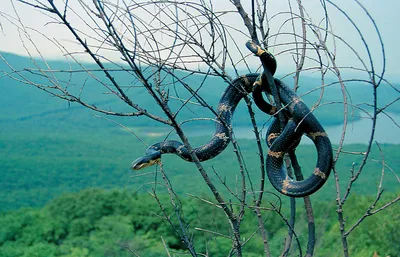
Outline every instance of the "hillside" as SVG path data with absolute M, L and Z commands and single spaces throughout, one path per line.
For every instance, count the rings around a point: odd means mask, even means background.
M 150 187 L 155 178 L 152 168 L 146 171 L 144 176 L 137 176 L 129 170 L 131 161 L 142 155 L 146 148 L 134 135 L 107 119 L 119 122 L 128 127 L 149 145 L 164 139 L 163 135 L 171 129 L 159 127 L 150 127 L 154 124 L 142 118 L 107 117 L 99 118 L 85 108 L 74 103 L 70 104 L 29 85 L 24 85 L 3 75 L 0 79 L 0 175 L 3 179 L 0 182 L 0 204 L 2 211 L 28 206 L 41 206 L 51 199 L 65 192 L 75 192 L 88 187 L 115 188 L 140 188 L 145 184 Z M 174 156 L 166 156 L 164 160 L 172 182 L 177 185 L 185 184 L 189 187 L 176 188 L 180 192 L 187 192 L 185 188 L 190 188 L 192 193 L 202 193 L 207 192 L 192 164 L 185 162 Z M 81 73 L 70 79 L 71 86 L 80 81 L 87 81 L 87 100 L 98 105 L 111 105 L 117 108 L 125 108 L 119 100 L 97 91 L 95 82 L 91 82 Z M 355 192 L 366 194 L 376 194 L 376 184 L 379 179 L 379 163 L 371 163 L 366 168 L 360 183 L 355 185 Z M 232 149 L 228 148 L 222 155 L 206 163 L 208 169 L 215 168 L 233 182 L 236 168 L 229 160 L 234 159 Z M 195 126 L 185 125 L 184 129 L 190 135 L 196 135 L 198 131 L 211 131 L 209 136 L 190 136 L 194 146 L 203 145 L 208 140 L 213 128 L 212 122 L 205 122 Z M 341 111 L 324 112 L 331 108 L 342 107 L 338 105 L 326 105 L 318 109 L 321 115 L 321 121 L 325 124 L 337 123 L 341 121 Z M 211 92 L 201 87 L 202 96 L 215 106 L 218 102 L 220 93 L 225 89 L 224 84 L 218 84 L 216 78 L 210 78 L 214 83 Z M 251 140 L 240 140 L 241 149 L 248 164 L 256 162 L 255 143 Z M 395 145 L 385 145 L 386 162 L 392 167 L 399 167 L 400 153 Z M 361 158 L 343 154 L 338 166 L 345 179 L 340 182 L 344 184 L 349 176 L 347 172 L 353 163 Z M 196 117 L 212 117 L 196 105 L 181 113 L 180 120 Z M 30 65 L 30 61 L 26 58 L 2 53 L 4 57 L 19 70 Z M 234 126 L 249 126 L 249 119 L 246 113 L 246 108 L 243 104 L 234 117 Z M 301 146 L 298 152 L 300 159 L 307 160 L 315 158 L 314 146 Z M 391 191 L 399 190 L 390 172 L 385 179 L 385 189 Z M 352 101 L 366 102 L 361 91 L 354 85 L 349 87 L 349 91 L 354 89 Z M 305 77 L 301 80 L 303 92 L 317 83 L 315 79 Z M 328 198 L 335 197 L 325 192 L 333 192 L 334 183 L 332 179 L 319 195 Z M 259 179 L 258 167 L 248 165 L 249 173 L 256 184 Z M 148 98 L 135 96 L 139 103 L 154 109 L 154 104 L 148 104 Z M 48 64 L 55 69 L 66 68 L 64 62 L 54 61 Z M 339 88 L 332 88 L 332 92 L 325 95 L 333 101 L 340 99 L 340 94 L 332 93 Z M 396 95 L 382 93 L 382 105 Z M 312 170 L 314 162 L 304 161 L 303 170 Z M 188 77 L 192 84 L 199 83 L 200 77 Z M 261 125 L 265 122 L 263 113 L 257 113 Z M 362 149 L 365 147 L 348 145 L 346 149 Z M 378 148 L 374 147 L 374 158 L 379 159 Z M 0 62 L 0 70 L 8 69 L 4 63 Z M 392 105 L 392 110 L 396 111 L 399 104 Z M 121 81 L 129 81 L 128 77 L 121 77 Z M 314 95 L 306 95 L 305 100 Z M 25 76 L 33 76 L 27 72 Z
M 0 180 L 0 202 L 1 210 L 9 210 L 24 207 L 34 207 L 41 206 L 51 199 L 67 192 L 76 192 L 89 187 L 98 187 L 107 189 L 118 188 L 140 189 L 139 192 L 145 192 L 152 189 L 157 178 L 154 167 L 138 172 L 133 172 L 129 170 L 130 165 L 133 160 L 143 155 L 146 147 L 133 136 L 121 129 L 103 129 L 79 131 L 66 131 L 61 127 L 55 127 L 53 131 L 8 132 L 0 134 L 0 176 L 4 179 Z M 175 156 L 167 155 L 163 157 L 165 169 L 177 193 L 210 194 L 200 175 L 192 163 L 188 163 Z M 205 168 L 210 172 L 212 179 L 216 181 L 217 177 L 211 173 L 213 169 L 217 170 L 221 176 L 225 177 L 228 184 L 234 185 L 239 172 L 231 146 L 221 155 L 204 163 Z M 358 182 L 354 185 L 353 192 L 365 195 L 372 195 L 376 194 L 381 172 L 380 162 L 370 162 L 365 168 Z M 242 153 L 245 158 L 247 168 L 255 188 L 259 183 L 259 171 L 256 150 L 255 142 L 251 140 L 239 140 Z M 297 151 L 299 159 L 305 174 L 309 174 L 314 168 L 315 148 L 310 145 L 301 145 Z M 353 163 L 359 164 L 362 156 L 343 155 L 337 165 L 337 169 L 341 176 L 341 185 L 345 186 L 350 175 L 349 171 Z M 381 145 L 385 155 L 385 163 L 396 170 L 400 165 L 400 153 L 397 145 Z M 317 199 L 335 199 L 334 180 L 332 176 L 323 188 L 314 195 Z M 388 171 L 385 176 L 383 183 L 386 192 L 399 192 L 398 183 L 393 174 Z M 358 145 L 347 145 L 344 150 L 349 151 L 363 151 L 366 146 Z M 192 145 L 198 146 L 205 143 L 208 138 L 204 137 L 191 138 Z M 162 140 L 162 137 L 143 138 L 149 144 Z M 374 147 L 371 159 L 380 160 L 378 148 Z M 274 190 L 267 180 L 266 185 L 267 190 Z
M 176 254 L 185 255 L 187 251 L 178 234 L 163 217 L 164 215 L 154 198 L 149 195 L 132 195 L 128 190 L 117 190 L 107 191 L 96 189 L 91 189 L 73 194 L 67 194 L 53 200 L 41 209 L 24 209 L 7 213 L 0 213 L 0 255 L 6 257 L 28 256 L 65 257 L 132 256 L 132 251 L 137 256 L 155 257 L 160 256 L 167 256 L 166 251 Z M 206 253 L 210 256 L 226 256 L 221 254 L 229 252 L 231 245 L 230 239 L 225 236 L 231 233 L 222 210 L 195 198 L 182 197 L 180 202 L 182 206 L 181 212 L 197 252 Z M 351 256 L 358 257 L 372 256 L 374 252 L 382 256 L 397 257 L 400 250 L 400 245 L 395 243 L 399 237 L 400 215 L 399 204 L 365 220 L 349 237 Z M 339 256 L 341 245 L 334 202 L 320 201 L 313 201 L 317 237 L 316 256 Z M 279 256 L 283 247 L 283 239 L 287 234 L 287 228 L 281 217 L 275 212 L 265 210 L 264 213 L 271 256 Z M 258 235 L 254 235 L 257 225 L 256 216 L 250 211 L 246 211 L 241 228 L 241 235 L 247 240 L 242 249 L 247 256 L 254 257 L 263 255 L 262 238 Z M 373 201 L 374 197 L 360 196 L 347 204 L 352 207 L 346 208 L 347 223 L 352 225 L 362 213 L 364 209 Z M 297 212 L 296 225 L 299 240 L 305 244 L 308 233 L 300 233 L 306 229 L 305 211 L 299 208 Z M 159 201 L 175 226 L 180 226 L 167 197 L 159 196 Z M 293 255 L 298 256 L 297 244 L 293 242 Z M 383 196 L 383 202 L 393 198 L 393 193 Z M 287 215 L 287 206 L 283 206 L 283 212 Z M 206 233 L 209 228 L 214 233 Z
M 31 85 L 23 84 L 4 75 L 0 79 L 0 123 L 4 129 L 13 129 L 20 127 L 35 129 L 40 129 L 49 124 L 61 124 L 64 128 L 82 130 L 86 128 L 93 128 L 115 126 L 104 120 L 93 118 L 92 112 L 75 103 L 68 103 L 44 92 Z M 48 86 L 57 80 L 60 85 L 68 88 L 69 92 L 80 92 L 80 98 L 93 105 L 116 111 L 135 111 L 113 94 L 107 94 L 104 86 L 92 77 L 83 72 L 75 72 L 71 74 L 67 72 L 49 73 L 54 76 L 51 80 L 23 69 L 29 68 L 36 69 L 45 65 L 42 61 L 36 61 L 35 66 L 28 58 L 6 53 L 0 53 L 15 69 L 21 71 L 25 79 Z M 330 84 L 328 78 L 326 84 L 330 86 L 325 89 L 321 106 L 314 111 L 324 126 L 341 124 L 343 120 L 342 93 L 339 84 Z M 180 122 L 195 118 L 213 118 L 214 116 L 210 111 L 196 104 L 191 104 L 181 110 L 181 102 L 175 98 L 184 99 L 190 97 L 185 89 L 172 83 L 169 78 L 164 78 L 165 90 L 175 97 L 170 100 L 172 110 L 179 110 L 178 118 Z M 220 78 L 208 77 L 202 85 L 204 77 L 199 75 L 192 75 L 185 78 L 185 82 L 198 91 L 198 94 L 212 106 L 216 107 L 220 96 L 227 86 Z M 145 109 L 158 115 L 163 116 L 159 107 L 153 104 L 153 101 L 143 88 L 136 86 L 140 85 L 129 72 L 116 72 L 111 73 L 122 86 L 128 85 L 136 87 L 126 92 L 135 103 Z M 359 111 L 356 106 L 369 109 L 365 104 L 372 101 L 372 86 L 358 82 L 347 82 L 347 90 L 350 96 L 348 100 L 351 104 L 350 113 L 357 120 Z M 318 100 L 321 90 L 312 90 L 321 86 L 317 78 L 303 76 L 300 80 L 300 88 L 299 93 L 310 107 Z M 145 118 L 139 117 L 122 118 L 113 116 L 113 119 L 129 127 L 156 126 L 160 125 Z M 379 89 L 379 106 L 383 107 L 394 100 L 398 93 L 384 83 Z M 250 124 L 245 104 L 241 103 L 234 116 L 234 125 L 239 126 L 246 126 Z M 50 61 L 46 64 L 52 71 L 64 71 L 81 69 L 78 65 L 60 61 Z M 9 73 L 18 80 L 22 78 L 9 70 L 11 69 L 0 60 L 0 72 Z M 271 118 L 255 108 L 260 126 Z M 190 122 L 184 125 L 190 127 L 206 126 L 212 128 L 212 122 Z M 400 113 L 400 102 L 395 102 L 387 111 Z M 102 81 L 106 82 L 104 75 L 96 71 L 92 71 L 93 76 L 97 76 Z M 290 85 L 293 84 L 289 77 L 284 80 Z M 177 71 L 177 76 L 185 77 L 184 73 Z M 97 67 L 88 65 L 88 69 Z

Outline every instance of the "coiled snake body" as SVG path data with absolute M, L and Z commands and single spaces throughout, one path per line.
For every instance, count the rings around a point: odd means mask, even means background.
M 280 193 L 293 197 L 301 197 L 309 195 L 318 190 L 326 181 L 330 173 L 332 165 L 332 148 L 329 138 L 321 125 L 302 100 L 287 86 L 279 80 L 274 79 L 278 92 L 279 98 L 290 119 L 282 130 L 276 118 L 267 133 L 267 143 L 270 147 L 266 160 L 266 172 L 271 183 Z M 202 146 L 193 149 L 194 153 L 200 161 L 205 161 L 215 157 L 223 151 L 230 142 L 231 122 L 234 111 L 240 101 L 245 95 L 253 92 L 254 99 L 258 107 L 263 111 L 273 115 L 277 112 L 276 108 L 261 100 L 261 93 L 266 90 L 269 94 L 270 79 L 266 79 L 264 74 L 251 73 L 237 78 L 230 84 L 221 97 L 218 107 L 218 115 L 216 123 L 216 132 L 209 142 Z M 316 167 L 313 172 L 307 179 L 300 181 L 294 181 L 289 177 L 285 168 L 283 158 L 287 151 L 296 147 L 303 133 L 307 135 L 315 144 L 318 154 Z M 169 153 L 175 154 L 187 161 L 193 161 L 189 150 L 180 142 L 173 140 L 155 143 L 146 150 L 146 155 L 139 158 L 133 162 L 131 168 L 135 170 L 141 169 L 160 162 L 162 154 Z M 275 59 L 267 52 L 258 47 L 253 51 L 256 55 L 264 57 L 264 67 L 270 71 L 269 77 L 273 75 L 276 69 Z
M 267 133 L 267 142 L 269 149 L 266 161 L 266 168 L 268 177 L 272 185 L 281 193 L 293 197 L 301 197 L 309 195 L 318 190 L 326 181 L 330 173 L 332 165 L 332 147 L 329 138 L 321 125 L 306 105 L 289 87 L 279 80 L 275 79 L 275 83 L 277 87 L 280 100 L 289 114 L 290 119 L 282 131 L 279 125 L 279 121 L 276 117 Z M 299 144 L 300 138 L 305 133 L 313 142 L 317 150 L 317 163 L 312 175 L 305 180 L 295 181 L 289 177 L 285 168 L 284 159 L 285 153 L 294 148 Z M 256 83 L 256 87 L 261 84 Z

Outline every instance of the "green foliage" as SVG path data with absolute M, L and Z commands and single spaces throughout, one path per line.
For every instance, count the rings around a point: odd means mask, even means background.
M 380 256 L 399 256 L 400 252 L 400 246 L 397 242 L 400 237 L 400 210 L 398 202 L 395 207 L 387 209 L 382 213 L 365 220 L 362 225 L 352 233 L 349 239 L 352 243 L 350 246 L 350 252 L 357 253 L 353 255 L 359 257 L 366 256 L 361 254 L 369 249 L 369 253 L 376 251 Z M 350 218 L 349 219 L 350 224 L 355 223 L 357 219 L 355 217 L 360 217 L 365 211 L 364 206 L 372 205 L 372 199 L 364 197 L 353 197 L 351 201 L 347 204 L 349 208 L 345 209 Z M 373 211 L 380 208 L 382 204 L 377 205 Z M 389 197 L 385 197 L 386 202 Z
M 143 196 L 139 199 L 131 196 L 125 191 L 104 191 L 97 189 L 90 189 L 77 194 L 68 194 L 52 201 L 42 209 L 38 210 L 24 209 L 8 213 L 3 213 L 0 218 L 2 229 L 0 233 L 0 256 L 116 256 L 131 256 L 127 249 L 134 248 L 141 251 L 146 256 L 156 256 L 164 251 L 161 243 L 156 235 L 162 231 L 168 234 L 174 234 L 163 221 L 150 214 L 151 219 L 144 219 L 152 212 L 159 213 L 154 201 L 150 201 L 151 197 Z M 135 232 L 136 227 L 145 229 Z M 136 219 L 137 215 L 143 219 Z
M 185 252 L 187 247 L 180 243 L 180 236 L 162 216 L 160 208 L 152 195 L 137 195 L 133 196 L 126 191 L 106 191 L 98 189 L 90 189 L 77 193 L 64 195 L 52 201 L 41 209 L 24 209 L 0 214 L 0 256 L 26 257 L 31 256 L 60 256 L 65 257 L 132 256 L 132 252 L 146 257 L 165 256 L 166 252 L 162 243 L 162 237 L 170 251 Z M 233 244 L 230 239 L 218 235 L 230 235 L 231 231 L 222 211 L 218 208 L 193 198 L 189 199 L 181 198 L 183 218 L 188 225 L 189 232 L 194 241 L 197 252 L 208 252 L 209 256 L 226 256 Z M 368 217 L 352 233 L 349 238 L 350 251 L 354 257 L 372 256 L 375 251 L 382 256 L 396 257 L 400 251 L 398 244 L 393 243 L 399 238 L 400 208 L 397 204 L 375 216 Z M 341 256 L 341 245 L 334 201 L 313 202 L 317 233 L 316 256 Z M 279 215 L 271 211 L 264 211 L 265 225 L 268 235 L 270 249 L 273 256 L 278 256 L 283 247 L 282 243 L 287 233 L 287 227 Z M 247 210 L 241 228 L 242 240 L 250 240 L 242 247 L 247 256 L 260 256 L 263 252 L 261 236 L 254 232 L 257 228 L 257 218 L 251 211 Z M 345 212 L 348 217 L 347 224 L 348 228 L 357 221 L 373 201 L 374 197 L 354 196 L 349 199 Z M 297 221 L 295 230 L 304 249 L 307 239 L 307 223 L 300 198 L 297 202 Z M 158 198 L 174 225 L 178 225 L 174 210 L 172 209 L 167 196 Z M 384 194 L 382 203 L 394 198 L 395 194 Z M 289 212 L 288 207 L 284 205 L 281 210 L 283 215 L 287 217 Z M 272 200 L 267 197 L 264 201 L 266 205 Z M 298 246 L 293 241 L 293 249 Z

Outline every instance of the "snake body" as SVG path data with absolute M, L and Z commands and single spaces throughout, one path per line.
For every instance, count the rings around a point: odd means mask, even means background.
M 326 181 L 331 171 L 333 157 L 331 143 L 324 129 L 303 101 L 286 85 L 282 81 L 275 79 L 275 83 L 277 87 L 280 99 L 285 108 L 286 112 L 290 118 L 285 127 L 281 130 L 278 119 L 275 118 L 267 133 L 267 142 L 269 149 L 266 161 L 266 170 L 269 179 L 274 188 L 283 194 L 293 197 L 301 197 L 309 195 L 318 190 Z M 317 164 L 312 174 L 304 180 L 296 181 L 289 177 L 285 168 L 284 161 L 284 156 L 286 152 L 295 148 L 298 144 L 300 139 L 303 134 L 307 135 L 313 142 L 317 150 Z M 260 82 L 263 78 L 260 76 L 255 86 L 263 85 L 265 88 L 265 82 Z
M 212 138 L 205 144 L 194 149 L 193 150 L 199 160 L 204 161 L 211 159 L 220 154 L 228 145 L 230 141 L 230 135 L 232 127 L 231 123 L 233 114 L 240 100 L 246 95 L 252 92 L 254 82 L 258 79 L 259 74 L 255 73 L 240 76 L 231 83 L 224 92 L 219 102 L 217 109 L 216 126 L 216 130 Z M 194 162 L 190 152 L 184 144 L 178 141 L 172 140 L 168 140 L 151 145 L 146 151 L 146 155 L 139 158 L 132 163 L 131 168 L 137 170 L 159 163 L 162 154 L 170 153 L 175 154 L 187 161 Z
M 320 188 L 326 181 L 330 173 L 332 165 L 332 148 L 329 138 L 321 125 L 302 100 L 297 96 L 295 92 L 282 82 L 272 77 L 276 69 L 276 61 L 272 55 L 253 44 L 249 44 L 248 48 L 260 58 L 265 70 L 262 75 L 253 73 L 238 77 L 227 88 L 223 94 L 218 105 L 216 124 L 216 130 L 209 142 L 192 150 L 200 161 L 206 161 L 218 155 L 226 148 L 230 141 L 232 116 L 239 102 L 245 95 L 252 93 L 257 106 L 266 113 L 273 115 L 277 113 L 276 107 L 265 102 L 261 95 L 263 91 L 270 93 L 271 83 L 275 83 L 281 103 L 285 106 L 283 111 L 289 119 L 284 128 L 282 128 L 276 118 L 267 133 L 267 143 L 270 147 L 266 160 L 266 172 L 271 183 L 280 193 L 293 197 L 303 197 L 311 194 Z M 318 154 L 316 167 L 311 176 L 301 181 L 294 181 L 289 177 L 285 168 L 283 159 L 286 152 L 295 149 L 304 133 L 314 142 Z M 146 151 L 146 154 L 133 162 L 131 168 L 137 170 L 159 163 L 162 154 L 170 153 L 175 154 L 185 160 L 190 162 L 194 161 L 190 152 L 183 143 L 173 140 L 168 140 L 151 145 Z
M 256 104 L 260 109 L 274 116 L 277 108 L 265 108 L 268 104 L 262 99 L 262 90 L 270 94 L 274 85 L 277 89 L 278 99 L 284 107 L 283 112 L 289 116 L 289 121 L 284 120 L 285 126 L 281 127 L 282 122 L 275 118 L 267 133 L 267 142 L 269 149 L 266 161 L 266 168 L 268 177 L 273 187 L 283 194 L 293 197 L 303 197 L 311 194 L 318 190 L 326 181 L 331 171 L 333 159 L 331 142 L 322 126 L 304 102 L 299 98 L 297 94 L 281 81 L 273 78 L 273 74 L 270 69 L 272 55 L 250 40 L 245 46 L 253 53 L 260 58 L 264 71 L 254 84 L 253 97 Z M 306 180 L 296 181 L 289 177 L 285 168 L 284 161 L 285 153 L 296 148 L 303 134 L 306 134 L 313 142 L 317 150 L 317 164 L 312 174 Z

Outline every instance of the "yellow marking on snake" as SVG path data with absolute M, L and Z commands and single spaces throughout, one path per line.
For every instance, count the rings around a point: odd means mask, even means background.
M 285 179 L 283 182 L 282 186 L 282 190 L 281 188 L 283 194 L 287 194 L 287 189 L 290 188 L 290 180 Z
M 267 52 L 261 48 L 262 47 L 257 46 L 257 51 L 256 55 L 259 56 L 260 56 L 264 53 Z
M 136 169 L 137 170 L 139 170 L 147 167 L 152 166 L 156 164 L 160 164 L 161 162 L 161 158 L 156 158 L 158 159 L 149 160 L 148 162 L 140 164 Z
M 219 110 L 222 112 L 226 112 L 231 110 L 231 107 L 225 104 L 221 104 L 223 105 L 220 105 Z
M 269 145 L 271 145 L 271 139 L 275 139 L 275 138 L 279 137 L 280 133 L 272 133 L 268 135 L 267 140 Z
M 219 133 L 215 134 L 215 136 L 225 141 L 229 140 L 229 136 L 228 138 L 225 133 Z
M 269 150 L 268 153 L 268 155 L 272 156 L 276 158 L 280 158 L 284 156 L 285 152 L 276 152 Z
M 317 166 L 314 171 L 313 174 L 325 180 L 326 178 L 326 174 L 320 171 L 320 170 Z
M 314 141 L 318 136 L 327 137 L 327 136 L 326 132 L 310 132 L 309 135 Z

